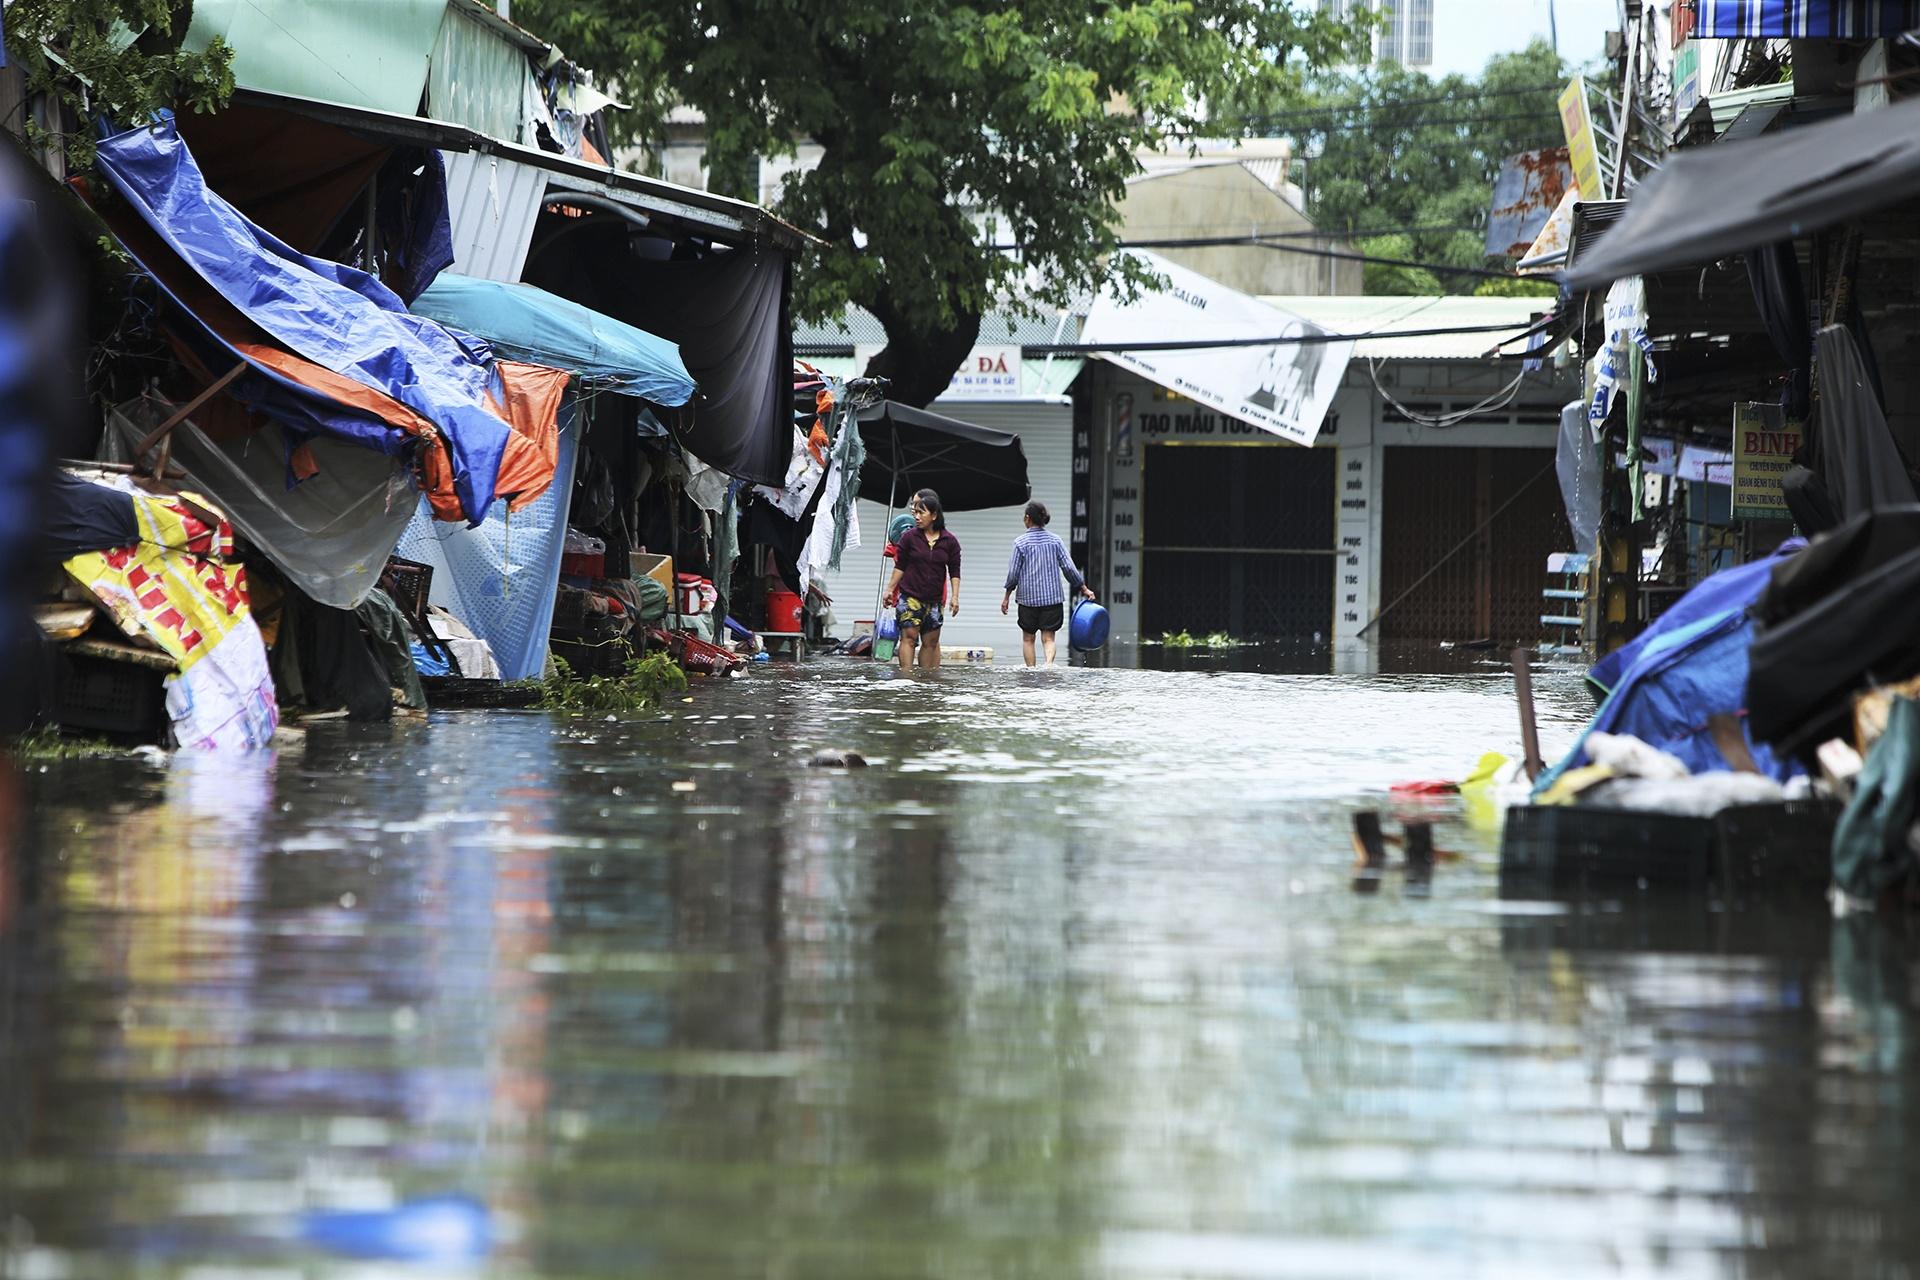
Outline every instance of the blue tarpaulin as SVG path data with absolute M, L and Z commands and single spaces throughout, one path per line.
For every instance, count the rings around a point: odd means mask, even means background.
M 1920 4 L 1913 0 L 1696 0 L 1696 25 L 1692 35 L 1701 38 L 1861 39 L 1896 35 L 1920 25 Z
M 495 385 L 494 375 L 437 322 L 410 313 L 402 301 L 373 276 L 353 268 L 301 254 L 252 223 L 208 187 L 168 113 L 152 123 L 101 141 L 97 164 L 133 209 L 198 275 L 275 340 L 302 357 L 392 397 L 434 423 L 448 443 L 460 505 L 474 519 L 488 510 L 511 428 L 487 406 Z
M 540 677 L 545 663 L 573 486 L 574 463 L 578 447 L 574 439 L 576 402 L 570 400 L 560 413 L 559 454 L 554 483 L 537 500 L 509 516 L 504 501 L 496 503 L 483 524 L 471 529 L 436 521 L 424 500 L 402 535 L 395 554 L 434 566 L 430 601 L 450 611 L 490 647 L 505 682 Z
M 498 355 L 576 372 L 586 383 L 669 406 L 686 404 L 696 389 L 675 344 L 531 285 L 496 282 L 443 272 L 413 303 L 413 312 L 486 339 Z
M 1803 772 L 1793 759 L 1777 757 L 1768 746 L 1754 741 L 1746 722 L 1746 690 L 1754 625 L 1747 611 L 1765 587 L 1776 561 L 1770 560 L 1735 568 L 1709 577 L 1672 606 L 1657 627 L 1594 668 L 1594 679 L 1611 681 L 1609 695 L 1570 753 L 1536 782 L 1535 794 L 1545 790 L 1566 770 L 1589 763 L 1584 745 L 1592 732 L 1630 735 L 1679 758 L 1695 774 L 1731 769 L 1713 741 L 1709 720 L 1720 713 L 1737 716 L 1758 770 L 1782 782 Z

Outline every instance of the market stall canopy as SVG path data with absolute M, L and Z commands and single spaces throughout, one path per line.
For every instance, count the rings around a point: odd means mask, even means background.
M 948 512 L 1003 507 L 1027 502 L 1031 492 L 1023 446 L 1017 434 L 981 427 L 901 404 L 886 401 L 861 412 L 858 421 L 866 456 L 860 475 L 859 497 L 900 509 L 921 487 L 934 489 Z
M 443 272 L 412 305 L 413 312 L 484 338 L 499 355 L 564 369 L 579 375 L 586 385 L 645 399 L 664 406 L 681 406 L 691 398 L 696 387 L 675 344 L 532 285 L 503 283 Z
M 1624 215 L 1589 254 L 1582 253 L 1564 280 L 1575 290 L 1592 289 L 1622 277 L 1696 265 L 1825 228 L 1920 193 L 1920 99 L 1745 142 L 1727 143 L 1672 155 L 1661 169 L 1637 189 Z
M 289 388 L 322 395 L 359 415 L 347 437 L 392 453 L 398 441 L 363 432 L 368 418 L 420 439 L 445 440 L 448 496 L 436 506 L 442 517 L 481 521 L 497 495 L 531 502 L 553 478 L 555 418 L 566 375 L 540 366 L 477 360 L 440 324 L 412 314 L 380 280 L 349 266 L 301 254 L 251 222 L 208 186 L 168 112 L 154 122 L 100 141 L 96 162 L 126 204 L 103 214 L 144 267 L 227 348 Z M 303 428 L 328 429 L 332 417 L 310 414 Z

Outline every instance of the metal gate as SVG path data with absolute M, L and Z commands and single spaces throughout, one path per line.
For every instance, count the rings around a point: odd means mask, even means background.
M 1240 639 L 1326 636 L 1332 623 L 1335 561 L 1335 450 L 1271 445 L 1180 445 L 1148 446 L 1143 459 L 1141 629 L 1142 639 L 1182 630 L 1198 634 L 1220 631 Z
M 1547 556 L 1572 549 L 1572 538 L 1552 469 L 1555 454 L 1549 449 L 1398 446 L 1383 451 L 1381 605 L 1392 606 L 1378 626 L 1383 639 L 1430 641 L 1489 639 L 1504 643 L 1531 643 L 1539 639 Z

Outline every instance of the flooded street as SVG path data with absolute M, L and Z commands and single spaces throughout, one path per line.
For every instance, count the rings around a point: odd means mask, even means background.
M 1882 922 L 1610 904 L 1576 908 L 1498 900 L 1496 834 L 1439 801 L 1441 864 L 1429 895 L 1350 888 L 1349 816 L 1399 781 L 1463 776 L 1484 749 L 1518 749 L 1510 680 L 1500 673 L 1366 677 L 952 667 L 933 681 L 822 662 L 695 688 L 695 700 L 625 722 L 467 711 L 378 727 L 317 722 L 297 753 L 54 763 L 27 779 L 35 837 L 0 905 L 0 1273 L 12 1277 L 337 1277 L 429 1273 L 555 1277 L 1911 1275 L 1920 1242 L 1911 1207 L 1920 1112 L 1907 953 Z M 1545 750 L 1557 755 L 1592 709 L 1576 678 L 1540 676 Z M 821 747 L 864 752 L 866 770 L 807 768 Z

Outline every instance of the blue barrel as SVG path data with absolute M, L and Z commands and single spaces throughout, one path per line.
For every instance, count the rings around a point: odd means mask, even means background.
M 1083 599 L 1074 604 L 1069 624 L 1069 642 L 1072 649 L 1083 652 L 1091 652 L 1102 648 L 1107 644 L 1110 626 L 1109 616 L 1105 608 L 1097 603 Z

